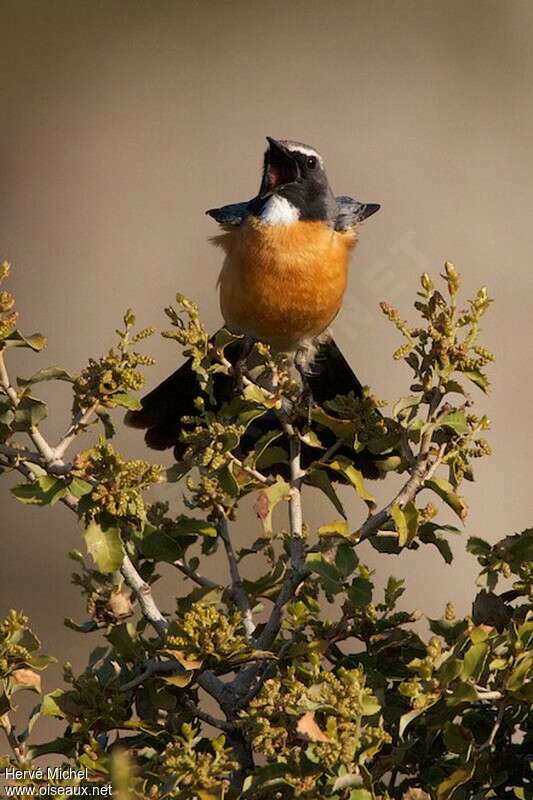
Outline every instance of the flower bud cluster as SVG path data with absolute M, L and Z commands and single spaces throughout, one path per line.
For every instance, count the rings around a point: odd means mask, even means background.
M 77 455 L 73 465 L 73 473 L 95 486 L 90 493 L 83 498 L 86 506 L 86 516 L 91 518 L 104 511 L 115 517 L 125 517 L 143 519 L 145 515 L 145 507 L 142 491 L 161 481 L 163 476 L 162 467 L 139 460 L 126 461 L 120 453 L 116 452 L 108 441 L 101 439 L 98 445 Z

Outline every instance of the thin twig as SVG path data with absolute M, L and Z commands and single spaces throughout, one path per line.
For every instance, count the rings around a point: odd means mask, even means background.
M 205 588 L 214 589 L 219 588 L 219 584 L 200 574 L 191 569 L 180 559 L 173 562 L 173 565 L 187 577 L 196 583 L 196 584 Z
M 87 409 L 80 412 L 73 421 L 58 444 L 54 449 L 55 455 L 57 459 L 62 459 L 67 449 L 81 431 L 84 430 L 89 423 L 92 416 L 98 407 L 98 403 L 94 403 Z
M 489 736 L 485 742 L 480 746 L 479 751 L 481 752 L 486 749 L 490 749 L 493 745 L 496 737 L 501 725 L 505 711 L 505 698 L 503 698 L 499 704 L 497 716 Z
M 270 485 L 275 482 L 271 479 L 270 479 L 264 475 L 256 469 L 245 464 L 239 459 L 231 453 L 227 453 L 231 462 L 235 464 L 238 468 L 247 474 L 252 478 L 257 481 L 265 485 Z
M 253 636 L 255 630 L 249 598 L 243 587 L 243 582 L 240 573 L 237 560 L 230 537 L 229 529 L 226 517 L 221 514 L 217 523 L 218 530 L 223 542 L 227 558 L 232 585 L 231 590 L 234 600 L 241 613 L 244 627 L 246 634 L 249 639 Z

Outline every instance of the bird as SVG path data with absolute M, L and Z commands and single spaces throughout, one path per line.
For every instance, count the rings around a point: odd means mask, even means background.
M 335 196 L 330 186 L 322 155 L 314 148 L 301 142 L 266 137 L 268 146 L 264 154 L 261 182 L 257 195 L 250 200 L 209 209 L 206 213 L 220 225 L 220 233 L 212 239 L 226 254 L 218 281 L 220 307 L 226 328 L 243 339 L 225 348 L 225 354 L 234 367 L 241 365 L 255 342 L 267 343 L 274 352 L 286 354 L 301 377 L 302 392 L 309 395 L 310 403 L 322 404 L 340 395 L 362 396 L 363 387 L 330 334 L 330 326 L 341 309 L 347 286 L 349 259 L 357 242 L 359 225 L 381 208 L 379 204 L 362 202 L 347 196 Z M 141 400 L 141 409 L 127 412 L 126 425 L 146 430 L 145 441 L 149 447 L 160 450 L 173 447 L 176 460 L 182 460 L 186 447 L 181 440 L 181 418 L 197 414 L 195 400 L 202 392 L 190 359 Z M 278 424 L 272 411 L 249 425 L 238 447 L 240 453 L 249 452 L 269 427 Z M 235 380 L 230 376 L 219 372 L 215 377 L 213 390 L 215 406 L 218 410 L 235 395 Z M 375 457 L 364 451 L 357 454 L 356 462 L 366 477 L 375 478 L 381 476 Z M 317 455 L 304 445 L 303 466 Z M 326 442 L 332 432 L 320 430 Z

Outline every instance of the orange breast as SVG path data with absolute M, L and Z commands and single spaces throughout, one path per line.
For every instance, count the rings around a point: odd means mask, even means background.
M 244 333 L 271 344 L 277 349 L 291 350 L 303 339 L 315 337 L 323 332 L 335 317 L 341 305 L 346 286 L 349 254 L 357 239 L 355 232 L 336 232 L 321 222 L 298 222 L 291 225 L 267 225 L 251 217 L 243 226 L 217 239 L 228 253 L 219 279 L 221 310 L 226 323 L 232 331 Z

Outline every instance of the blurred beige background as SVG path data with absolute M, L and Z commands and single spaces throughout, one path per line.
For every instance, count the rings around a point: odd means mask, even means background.
M 318 147 L 325 156 L 334 189 L 384 206 L 362 231 L 344 312 L 335 325 L 337 338 L 362 381 L 371 385 L 379 396 L 393 400 L 407 392 L 408 368 L 393 364 L 390 354 L 400 341 L 377 307 L 386 298 L 408 311 L 421 270 L 437 274 L 446 258 L 454 261 L 463 272 L 466 292 L 486 283 L 496 302 L 487 321 L 484 341 L 497 352 L 492 394 L 478 403 L 493 419 L 493 457 L 478 464 L 476 483 L 465 488 L 471 511 L 464 538 L 452 542 L 458 559 L 448 568 L 431 547 L 395 559 L 363 551 L 381 583 L 391 571 L 410 580 L 404 604 L 438 614 L 451 596 L 464 611 L 472 598 L 476 562 L 463 552 L 467 533 L 494 539 L 531 524 L 531 347 L 532 247 L 533 5 L 529 2 L 390 0 L 254 2 L 160 2 L 156 0 L 15 0 L 0 3 L 1 157 L 2 177 L 1 254 L 14 263 L 13 281 L 24 328 L 49 333 L 49 348 L 41 358 L 20 352 L 11 361 L 13 374 L 27 374 L 41 366 L 59 363 L 74 371 L 109 347 L 124 309 L 134 307 L 141 323 L 165 327 L 162 311 L 178 290 L 198 299 L 205 320 L 212 329 L 220 322 L 215 286 L 222 255 L 207 242 L 216 225 L 203 214 L 207 207 L 252 197 L 257 187 L 265 135 L 299 139 Z M 82 543 L 72 515 L 61 507 L 36 511 L 17 504 L 1 481 L 1 561 L 0 612 L 14 605 L 29 612 L 49 651 L 80 664 L 96 641 L 63 629 L 63 616 L 84 617 L 77 591 L 69 585 L 66 551 Z M 155 337 L 148 347 L 159 361 L 148 373 L 151 386 L 173 369 L 178 355 L 172 344 Z M 69 390 L 45 388 L 55 410 L 44 428 L 53 439 L 67 425 Z M 306 518 L 312 524 L 334 519 L 337 512 L 308 492 Z M 259 528 L 247 505 L 238 526 L 239 542 L 253 540 Z M 130 455 L 146 453 L 136 432 L 119 430 L 118 444 Z M 157 586 L 159 604 L 171 611 L 177 575 Z M 354 526 L 362 510 L 345 494 Z

